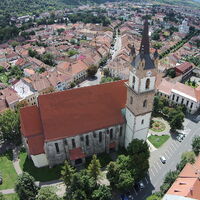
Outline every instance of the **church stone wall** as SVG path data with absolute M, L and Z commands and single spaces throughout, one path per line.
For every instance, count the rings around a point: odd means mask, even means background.
M 69 150 L 73 150 L 72 149 L 81 147 L 86 156 L 92 156 L 93 154 L 97 154 L 105 152 L 109 153 L 110 149 L 110 144 L 114 142 L 115 142 L 115 150 L 118 150 L 119 146 L 124 146 L 125 129 L 125 125 L 124 124 L 122 125 L 118 125 L 103 129 L 99 130 L 97 130 L 82 134 L 76 136 L 54 141 L 50 141 L 45 144 L 45 154 L 46 152 L 48 162 L 51 167 L 57 164 L 63 163 L 67 158 L 68 161 L 70 157 L 69 153 Z M 56 149 L 56 145 L 58 146 L 59 152 Z M 122 131 L 120 134 L 120 127 L 122 127 Z M 89 143 L 87 142 L 87 138 L 88 136 Z M 111 130 L 112 128 L 112 132 L 111 134 Z M 110 136 L 112 133 L 112 137 Z M 102 136 L 99 135 L 102 134 Z M 74 140 L 74 142 L 71 141 Z

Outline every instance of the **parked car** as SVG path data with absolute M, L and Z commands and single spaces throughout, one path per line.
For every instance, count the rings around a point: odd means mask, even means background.
M 120 196 L 121 200 L 129 200 L 127 196 L 124 194 L 123 194 Z
M 160 159 L 163 164 L 167 163 L 166 162 L 166 158 L 163 156 L 161 156 Z
M 134 200 L 134 199 L 130 191 L 129 190 L 126 194 L 129 200 Z
M 0 176 L 0 185 L 4 184 L 3 183 L 3 179 L 1 175 Z
M 177 135 L 176 139 L 180 142 L 182 141 L 181 137 L 179 136 L 181 135 Z

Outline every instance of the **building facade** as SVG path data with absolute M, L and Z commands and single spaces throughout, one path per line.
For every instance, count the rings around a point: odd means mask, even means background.
M 94 154 L 98 154 L 104 152 L 109 153 L 112 151 L 116 151 L 121 147 L 127 147 L 130 142 L 135 138 L 146 140 L 149 127 L 154 98 L 156 75 L 156 64 L 157 54 L 151 57 L 149 51 L 148 21 L 146 20 L 144 24 L 144 28 L 140 51 L 138 55 L 134 57 L 130 67 L 129 81 L 119 81 L 87 87 L 80 88 L 38 96 L 38 105 L 22 108 L 20 112 L 21 129 L 23 142 L 29 155 L 33 161 L 36 167 L 41 167 L 49 165 L 51 167 L 57 164 L 62 163 L 67 159 L 75 166 L 85 163 L 85 158 Z

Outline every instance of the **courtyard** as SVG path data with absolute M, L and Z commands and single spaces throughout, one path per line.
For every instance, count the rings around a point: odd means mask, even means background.
M 167 121 L 160 117 L 157 117 L 152 119 L 151 124 L 148 135 L 148 140 L 154 148 L 158 149 L 159 148 L 170 138 L 170 127 Z

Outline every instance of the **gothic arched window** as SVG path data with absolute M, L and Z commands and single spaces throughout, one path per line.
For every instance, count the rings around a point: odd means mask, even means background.
M 134 103 L 133 102 L 133 97 L 131 95 L 130 100 L 130 104 Z
M 110 129 L 110 140 L 114 139 L 113 138 L 113 129 Z
M 147 105 L 147 100 L 144 100 L 143 105 L 143 107 L 146 107 Z
M 134 89 L 135 81 L 135 76 L 133 76 L 132 85 L 133 90 Z
M 146 81 L 145 88 L 148 89 L 149 89 L 150 85 L 150 80 L 149 77 Z

